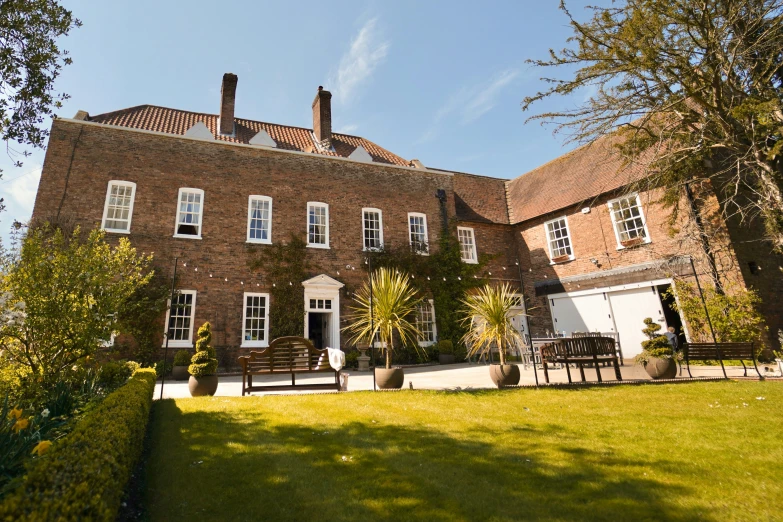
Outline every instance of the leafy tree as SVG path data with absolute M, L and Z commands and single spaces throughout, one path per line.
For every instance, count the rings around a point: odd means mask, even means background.
M 54 382 L 61 371 L 95 352 L 102 342 L 109 339 L 115 327 L 115 316 L 139 288 L 149 283 L 154 274 L 149 270 L 151 256 L 138 255 L 126 237 L 121 239 L 115 248 L 108 244 L 102 231 L 93 231 L 83 238 L 78 227 L 69 238 L 60 230 L 46 226 L 30 230 L 23 242 L 18 258 L 4 264 L 0 273 L 0 307 L 0 350 L 14 363 L 28 368 L 34 378 L 45 384 Z
M 4 141 L 15 141 L 21 144 L 42 147 L 49 131 L 40 127 L 45 117 L 53 115 L 55 109 L 60 108 L 69 95 L 55 91 L 54 83 L 64 66 L 73 63 L 67 51 L 60 49 L 57 43 L 58 39 L 69 34 L 71 29 L 81 26 L 81 22 L 55 0 L 3 0 L 0 4 L 0 137 Z
M 626 162 L 646 169 L 646 183 L 667 187 L 666 199 L 676 215 L 682 182 L 709 177 L 723 197 L 727 213 L 749 219 L 761 215 L 774 248 L 783 252 L 783 89 L 783 0 L 623 0 L 606 7 L 590 7 L 592 18 L 585 22 L 577 22 L 561 0 L 561 8 L 569 19 L 574 35 L 567 41 L 572 45 L 560 51 L 551 50 L 547 60 L 530 60 L 534 65 L 546 68 L 564 68 L 575 73 L 564 78 L 547 77 L 548 88 L 523 100 L 522 107 L 525 111 L 548 97 L 592 94 L 573 109 L 541 113 L 529 119 L 555 124 L 557 131 L 569 131 L 571 141 L 586 142 L 608 135 Z

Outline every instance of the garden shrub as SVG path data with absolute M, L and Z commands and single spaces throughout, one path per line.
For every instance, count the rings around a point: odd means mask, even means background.
M 345 368 L 358 368 L 358 362 L 359 352 L 356 350 L 351 350 L 346 353 L 345 362 Z
M 155 385 L 155 372 L 150 369 L 139 369 L 126 384 L 111 394 L 97 407 L 89 412 L 77 423 L 72 432 L 53 445 L 46 455 L 32 463 L 27 474 L 0 504 L 0 519 L 22 521 L 56 520 L 67 521 L 87 520 L 110 521 L 115 520 L 126 485 L 141 453 Z
M 438 343 L 438 352 L 442 354 L 454 354 L 454 346 L 452 340 L 440 340 Z
M 172 366 L 171 362 L 160 360 L 155 364 L 154 368 L 157 378 L 160 379 L 164 374 L 169 375 L 172 370 Z
M 202 377 L 216 374 L 218 362 L 215 356 L 215 351 L 211 344 L 212 335 L 210 322 L 206 322 L 198 329 L 196 344 L 196 352 L 191 359 L 191 364 L 188 368 L 188 372 L 195 377 Z
M 191 355 L 189 351 L 185 350 L 178 350 L 175 354 L 173 362 L 173 366 L 189 366 L 191 359 Z
M 105 389 L 112 391 L 125 383 L 139 366 L 137 362 L 119 360 L 121 361 L 109 361 L 102 364 L 98 370 L 97 375 L 98 384 Z
M 673 347 L 666 336 L 658 333 L 661 329 L 661 325 L 652 320 L 652 318 L 645 318 L 643 321 L 646 327 L 641 331 L 649 338 L 641 343 L 643 350 L 636 358 L 636 362 L 643 365 L 647 364 L 651 358 L 665 359 L 674 358 L 678 358 L 678 354 L 674 353 Z

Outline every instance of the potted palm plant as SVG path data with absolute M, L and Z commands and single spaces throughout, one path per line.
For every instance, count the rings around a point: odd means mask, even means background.
M 351 307 L 350 324 L 343 329 L 353 334 L 352 342 L 356 343 L 360 342 L 371 343 L 376 339 L 380 341 L 380 347 L 385 356 L 385 368 L 374 368 L 376 383 L 380 389 L 400 389 L 404 381 L 404 372 L 402 368 L 392 368 L 392 354 L 395 348 L 395 334 L 402 346 L 412 345 L 418 350 L 417 339 L 422 335 L 414 324 L 410 322 L 416 311 L 416 307 L 420 300 L 410 282 L 407 274 L 388 268 L 379 268 L 371 274 L 371 280 L 366 281 L 354 296 L 355 305 Z
M 485 285 L 466 297 L 463 301 L 465 316 L 462 323 L 468 327 L 462 341 L 468 346 L 468 356 L 487 354 L 496 346 L 499 354 L 500 364 L 490 364 L 490 375 L 497 388 L 519 384 L 520 372 L 518 366 L 506 363 L 506 352 L 511 345 L 522 341 L 520 334 L 513 326 L 512 318 L 522 313 L 515 307 L 516 303 L 513 292 L 508 282 L 500 286 Z
M 675 352 L 667 337 L 658 333 L 661 328 L 661 326 L 650 318 L 645 318 L 643 322 L 646 326 L 642 331 L 649 339 L 642 342 L 642 351 L 636 358 L 637 364 L 641 364 L 652 379 L 672 379 L 676 377 L 677 368 L 676 361 L 679 357 L 679 353 Z
M 218 378 L 216 374 L 218 362 L 215 356 L 215 351 L 211 344 L 211 326 L 209 322 L 205 322 L 199 329 L 197 333 L 196 352 L 191 359 L 191 363 L 188 369 L 190 374 L 189 383 L 189 391 L 193 397 L 208 395 L 211 396 L 215 394 L 218 386 Z
M 188 372 L 188 367 L 191 361 L 191 354 L 186 350 L 178 350 L 175 354 L 173 362 L 172 375 L 175 380 L 181 381 L 188 380 L 189 375 Z

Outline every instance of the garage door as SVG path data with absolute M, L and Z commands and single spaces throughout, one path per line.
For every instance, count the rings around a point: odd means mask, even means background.
M 663 312 L 663 307 L 654 286 L 613 292 L 609 293 L 611 305 L 624 356 L 629 358 L 639 354 L 641 350 L 641 343 L 648 338 L 641 332 L 644 326 L 643 320 L 648 317 L 662 325 L 661 333 L 667 327 Z
M 614 328 L 608 301 L 604 293 L 586 295 L 557 297 L 550 298 L 550 305 L 556 330 L 562 334 L 568 336 L 575 332 L 613 332 Z

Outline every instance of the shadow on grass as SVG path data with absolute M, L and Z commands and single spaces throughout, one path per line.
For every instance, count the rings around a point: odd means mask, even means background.
M 291 424 L 270 420 L 259 407 L 230 413 L 198 411 L 183 413 L 171 399 L 156 402 L 152 417 L 151 452 L 147 474 L 147 508 L 153 520 L 395 520 L 418 521 L 463 520 L 670 520 L 679 521 L 712 520 L 706 505 L 684 507 L 679 497 L 689 495 L 688 503 L 693 503 L 693 492 L 644 475 L 642 465 L 676 475 L 682 464 L 665 461 L 634 463 L 614 455 L 608 450 L 592 450 L 580 444 L 579 434 L 555 424 L 510 426 L 506 431 L 483 431 L 481 443 L 429 428 L 373 423 L 371 419 L 334 426 Z

